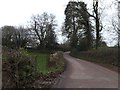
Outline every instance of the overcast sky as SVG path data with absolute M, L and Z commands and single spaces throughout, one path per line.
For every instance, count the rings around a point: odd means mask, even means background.
M 60 28 L 62 22 L 64 21 L 64 11 L 66 7 L 67 3 L 71 0 L 0 0 L 0 27 L 4 26 L 5 25 L 11 25 L 16 26 L 23 25 L 27 25 L 27 21 L 30 21 L 30 17 L 34 14 L 39 14 L 37 13 L 42 14 L 44 12 L 46 12 L 54 14 L 56 17 L 57 22 Z M 88 3 L 88 7 L 89 9 L 92 4 L 92 0 L 80 0 L 78 1 L 83 1 L 87 3 Z M 102 0 L 108 5 L 109 5 L 115 0 Z M 109 18 L 110 16 L 111 14 L 112 16 L 112 12 L 115 12 L 107 9 L 107 11 L 109 14 Z M 106 40 L 111 38 L 108 38 L 105 40 L 109 41 L 111 40 Z M 104 16 L 107 15 L 107 13 L 105 13 Z M 110 42 L 107 43 L 111 44 Z M 107 18 L 106 20 L 108 20 Z
M 61 23 L 64 19 L 64 12 L 65 6 L 69 0 L 0 0 L 0 26 L 7 25 L 20 25 L 28 23 L 26 22 L 29 21 L 31 16 L 33 15 L 31 14 L 39 14 L 37 13 L 42 14 L 44 12 L 46 12 L 51 13 L 55 15 L 58 22 L 59 23 Z

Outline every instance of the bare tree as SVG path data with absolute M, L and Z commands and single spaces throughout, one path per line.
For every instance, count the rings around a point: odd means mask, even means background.
M 118 5 L 117 11 L 118 9 L 118 14 L 116 18 L 112 18 L 112 25 L 114 29 L 118 36 L 118 49 L 120 45 L 120 1 L 117 1 Z
M 20 48 L 20 47 L 24 48 L 25 47 L 27 43 L 29 38 L 27 36 L 28 32 L 25 28 L 21 26 L 17 28 L 18 27 L 10 26 L 3 26 L 2 29 L 2 38 L 3 44 L 2 42 L 3 46 L 6 46 L 10 48 Z
M 96 48 L 97 50 L 100 44 L 100 38 L 101 40 L 100 32 L 101 32 L 103 28 L 102 23 L 100 20 L 101 18 L 101 14 L 103 14 L 98 11 L 99 9 L 98 4 L 98 0 L 93 0 L 93 15 L 89 15 L 91 16 L 95 19 L 95 23 L 96 31 Z
M 13 40 L 14 32 L 16 31 L 15 27 L 11 26 L 4 26 L 1 28 L 2 32 L 2 45 L 5 46 L 9 47 L 13 47 L 14 43 L 13 45 Z
M 22 26 L 18 26 L 20 27 L 16 28 L 16 30 L 14 34 L 14 38 L 13 39 L 15 43 L 18 48 L 22 47 L 26 47 L 28 42 L 30 42 L 31 41 L 29 37 L 28 36 L 28 30 Z
M 102 31 L 103 27 L 101 19 L 102 14 L 105 8 L 106 7 L 100 8 L 99 5 L 99 1 L 97 0 L 93 0 L 93 11 L 92 9 L 93 14 L 92 14 L 87 11 L 87 13 L 88 13 L 90 17 L 94 18 L 95 22 L 95 27 L 96 31 L 95 29 L 96 33 L 96 42 L 95 40 L 96 44 L 95 47 L 97 50 L 100 45 L 100 41 L 101 37 L 100 32 Z
M 40 48 L 45 48 L 46 46 L 46 38 L 50 29 L 49 28 L 50 24 L 53 31 L 54 31 L 56 25 L 57 25 L 55 21 L 55 16 L 51 14 L 50 15 L 45 12 L 43 14 L 39 15 L 40 14 L 36 15 L 33 15 L 31 19 L 33 19 L 31 21 L 31 25 L 29 29 L 30 30 L 32 35 L 35 40 L 37 40 L 37 43 L 40 43 L 38 44 Z

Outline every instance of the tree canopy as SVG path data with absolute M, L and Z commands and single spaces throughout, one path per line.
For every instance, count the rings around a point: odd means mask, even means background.
M 70 1 L 67 6 L 64 13 L 65 13 L 65 17 L 64 28 L 66 30 L 63 30 L 63 33 L 67 35 L 67 36 L 70 41 L 71 48 L 76 48 L 81 44 L 82 44 L 84 43 L 80 41 L 84 39 L 86 43 L 83 44 L 87 44 L 86 45 L 85 49 L 90 49 L 92 46 L 92 27 L 91 23 L 89 19 L 89 13 L 88 15 L 87 10 L 86 6 L 88 6 L 83 2 Z

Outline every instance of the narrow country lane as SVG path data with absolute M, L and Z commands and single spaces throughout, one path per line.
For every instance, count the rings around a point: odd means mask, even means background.
M 114 72 L 103 67 L 92 63 L 90 62 L 84 61 L 70 56 L 68 52 L 64 53 L 64 58 L 65 58 L 67 62 L 67 66 L 65 71 L 62 75 L 60 79 L 54 87 L 57 88 L 118 88 L 118 73 Z

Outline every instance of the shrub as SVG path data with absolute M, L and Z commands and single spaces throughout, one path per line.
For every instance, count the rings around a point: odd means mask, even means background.
M 79 45 L 77 47 L 78 50 L 81 51 L 85 51 L 89 49 L 89 47 L 87 46 L 89 46 L 86 39 L 84 38 L 79 41 Z
M 35 62 L 34 58 L 33 58 L 28 55 L 27 54 L 24 50 L 20 49 L 21 50 L 11 50 L 13 49 L 9 50 L 9 53 L 8 51 L 6 55 L 7 59 L 6 57 L 7 61 L 6 59 L 4 63 L 3 61 L 3 73 L 7 72 L 6 73 L 6 76 L 4 76 L 3 77 L 3 81 L 4 81 L 3 86 L 3 88 L 7 88 L 6 87 L 8 88 L 12 86 L 12 88 L 23 88 L 30 87 L 32 86 L 32 82 L 34 81 L 36 74 L 35 66 Z M 8 76 L 10 81 L 8 85 L 6 85 L 7 81 L 8 80 L 4 80 L 6 77 L 7 75 L 7 78 Z
M 75 57 L 87 60 L 101 63 L 109 64 L 113 65 L 118 66 L 118 49 L 116 48 L 99 48 L 98 50 L 94 50 L 84 51 L 79 52 L 74 50 L 74 51 L 71 52 L 70 55 L 75 56 Z
M 56 71 L 57 70 L 57 71 L 63 71 L 64 68 L 65 62 L 64 63 L 63 52 L 62 51 L 59 51 L 53 54 L 52 54 L 49 56 L 48 66 L 50 70 L 51 68 L 54 68 L 54 70 L 52 70 L 53 71 L 55 70 Z M 55 69 L 56 69 L 56 70 Z

